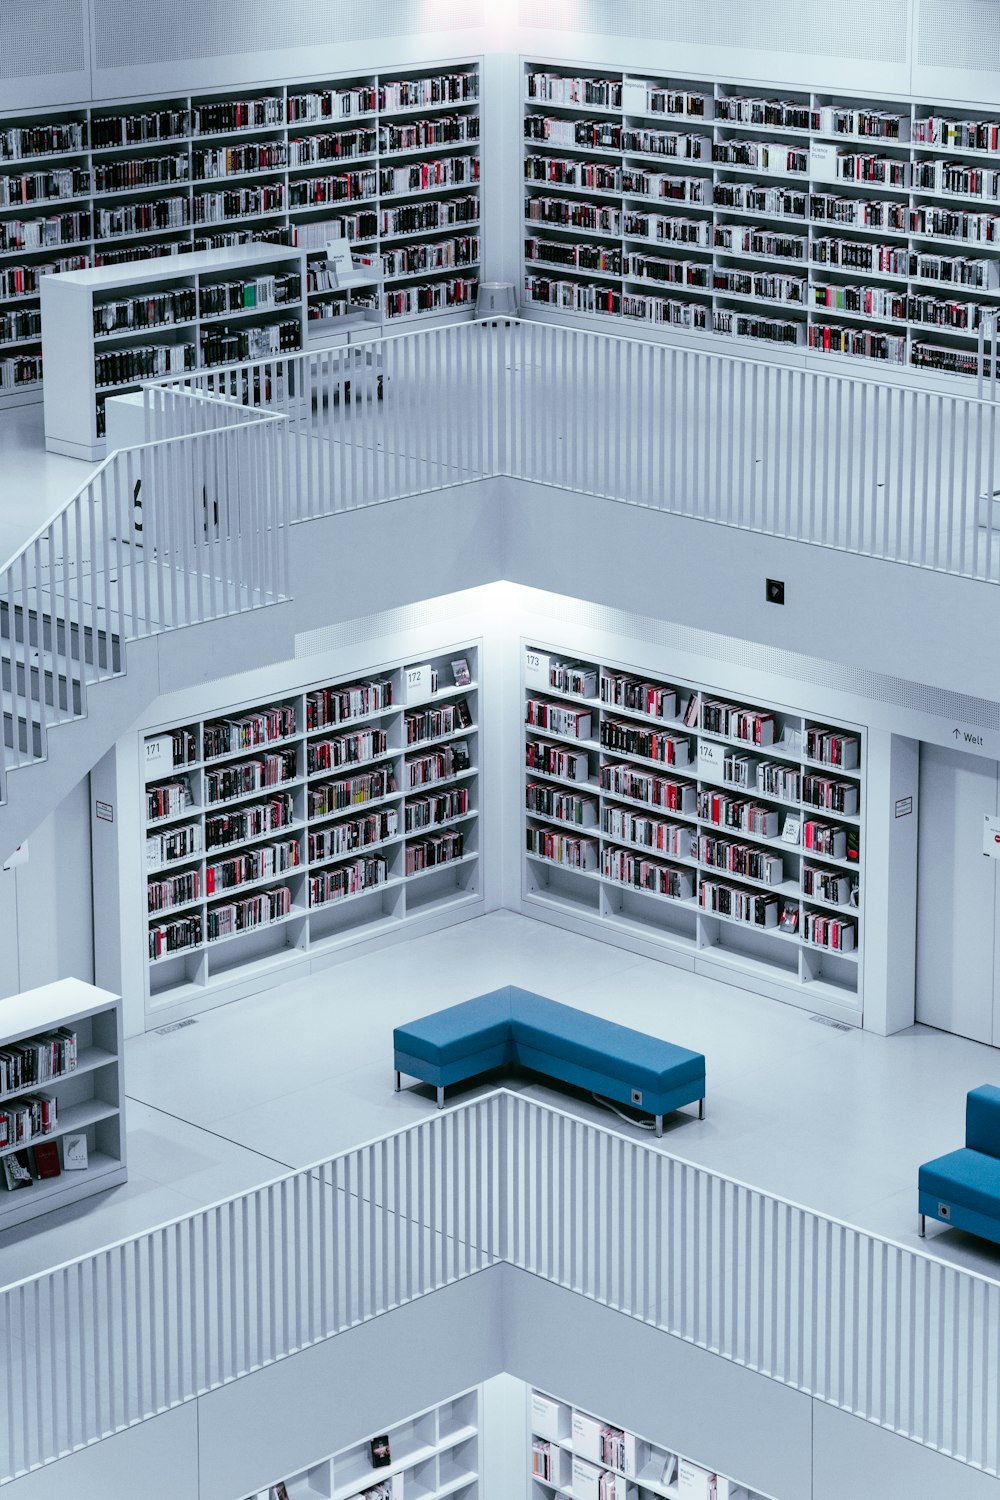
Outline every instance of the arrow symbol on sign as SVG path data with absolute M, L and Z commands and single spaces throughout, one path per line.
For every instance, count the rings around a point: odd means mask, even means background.
M 961 732 L 959 728 L 955 728 L 953 731 L 953 734 L 956 740 L 960 738 Z

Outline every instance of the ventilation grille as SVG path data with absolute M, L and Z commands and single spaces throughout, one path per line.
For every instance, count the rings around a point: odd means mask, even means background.
M 18 79 L 84 71 L 87 66 L 83 13 L 84 0 L 23 0 L 0 0 L 0 79 Z
M 961 5 L 954 0 L 921 0 L 919 14 L 918 63 L 926 67 L 993 72 L 1000 71 L 1000 12 L 994 0 L 962 0 Z
M 117 69 L 149 64 L 365 41 L 392 36 L 470 28 L 482 25 L 482 7 L 467 0 L 353 0 L 339 4 L 329 0 L 198 0 L 94 0 L 95 62 L 97 69 Z M 26 0 L 0 0 L 14 10 Z
M 682 44 L 904 64 L 907 60 L 908 0 L 842 0 L 833 8 L 823 0 L 702 0 L 699 5 L 687 0 L 578 0 L 574 4 L 561 0 L 546 6 L 531 0 L 520 0 L 520 24 L 524 27 Z M 954 11 L 954 0 L 934 0 L 943 13 L 949 4 Z M 978 0 L 983 11 L 994 0 Z

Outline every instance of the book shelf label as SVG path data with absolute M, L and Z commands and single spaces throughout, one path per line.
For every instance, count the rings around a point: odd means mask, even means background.
M 405 668 L 404 675 L 404 700 L 407 706 L 417 705 L 427 701 L 433 696 L 432 671 L 430 662 Z
M 146 781 L 154 779 L 167 770 L 171 769 L 173 764 L 173 743 L 171 735 L 165 734 L 145 741 L 144 754 L 144 776 Z
M 545 687 L 549 687 L 550 675 L 550 665 L 548 655 L 527 649 L 525 653 L 524 674 L 525 684 L 537 685 Z
M 699 772 L 721 777 L 724 764 L 724 745 L 715 742 L 699 740 L 698 745 L 698 766 Z
M 647 112 L 647 89 L 645 84 L 633 81 L 625 81 L 622 86 L 622 109 L 625 114 L 643 114 Z
M 813 141 L 810 147 L 810 175 L 814 180 L 833 182 L 837 181 L 837 150 L 834 144 L 827 142 L 819 142 Z

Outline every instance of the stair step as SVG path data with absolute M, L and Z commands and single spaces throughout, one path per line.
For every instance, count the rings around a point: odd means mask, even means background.
M 0 641 L 0 689 L 9 696 L 14 691 L 22 701 L 26 695 L 26 674 L 30 682 L 30 699 L 38 703 L 44 690 L 44 704 L 53 712 L 47 714 L 47 719 L 80 717 L 83 713 L 83 691 L 79 677 L 72 675 L 68 679 L 63 671 L 54 672 L 48 661 L 29 661 L 27 675 L 23 660 L 11 661 L 9 643 Z
M 19 645 L 24 643 L 26 623 L 29 646 L 51 653 L 55 651 L 64 660 L 68 651 L 70 659 L 98 665 L 102 670 L 118 674 L 122 671 L 121 643 L 118 635 L 101 629 L 81 628 L 77 622 L 70 621 L 68 627 L 65 620 L 48 612 L 16 605 L 13 610 L 13 638 Z M 11 609 L 9 601 L 0 599 L 0 641 L 11 641 Z M 81 658 L 81 640 L 84 653 Z
M 15 752 L 15 756 L 28 757 L 32 760 L 41 760 L 45 759 L 44 734 L 38 722 L 32 721 L 30 725 L 24 715 L 12 712 L 8 695 L 4 694 L 3 723 L 3 731 L 4 743 L 7 749 Z

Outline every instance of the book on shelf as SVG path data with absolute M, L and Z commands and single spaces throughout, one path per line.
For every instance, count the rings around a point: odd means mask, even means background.
M 793 934 L 798 931 L 800 911 L 798 905 L 793 902 L 784 902 L 781 909 L 780 926 L 781 930 Z
M 552 1455 L 552 1446 L 550 1442 L 536 1437 L 532 1443 L 532 1476 L 550 1482 L 553 1476 Z
M 61 1169 L 58 1144 L 54 1141 L 40 1143 L 34 1146 L 32 1151 L 34 1174 L 38 1179 L 49 1179 L 61 1175 Z
M 271 1494 L 272 1500 L 289 1500 L 287 1487 L 284 1481 L 280 1481 L 271 1488 Z
M 462 687 L 470 685 L 472 679 L 469 664 L 467 658 L 459 658 L 450 662 L 455 685 Z
M 592 717 L 589 710 L 575 709 L 565 705 L 528 697 L 525 708 L 525 722 L 530 725 L 557 734 L 580 739 L 590 739 L 592 730 Z
M 0 1096 L 56 1079 L 75 1071 L 77 1064 L 77 1035 L 71 1028 L 59 1028 L 54 1031 L 0 1046 Z
M 88 1163 L 87 1144 L 87 1138 L 84 1133 L 74 1131 L 63 1138 L 63 1172 L 85 1172 Z
M 34 1179 L 31 1172 L 29 1155 L 27 1150 L 12 1152 L 2 1157 L 4 1187 L 9 1191 L 14 1191 L 32 1186 Z
M 533 1391 L 531 1395 L 531 1420 L 532 1430 L 538 1438 L 558 1442 L 560 1435 L 560 1403 L 549 1398 L 538 1392 Z
M 370 1443 L 370 1454 L 373 1467 L 379 1467 L 388 1466 L 391 1462 L 390 1444 L 388 1436 L 384 1434 L 371 1438 Z

